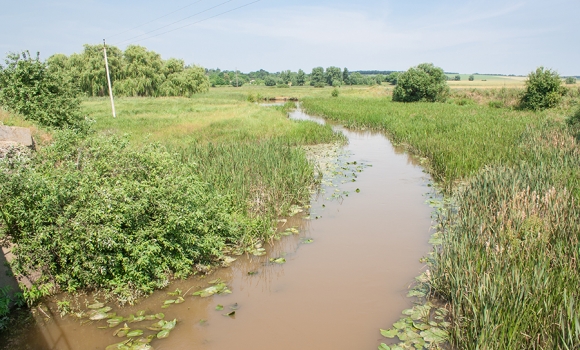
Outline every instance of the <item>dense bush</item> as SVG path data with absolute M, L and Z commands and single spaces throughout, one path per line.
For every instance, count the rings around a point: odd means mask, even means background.
M 429 102 L 444 101 L 449 93 L 449 88 L 446 82 L 446 76 L 441 68 L 435 66 L 432 64 L 424 63 L 410 69 L 397 77 L 397 85 L 393 92 L 393 101 L 404 102 L 428 101 Z
M 25 119 L 33 121 L 45 126 L 61 128 L 69 126 L 78 126 L 83 119 L 80 112 L 80 102 L 77 96 L 79 92 L 61 71 L 53 71 L 48 69 L 47 64 L 41 61 L 38 56 L 33 59 L 28 51 L 20 54 L 9 54 L 6 60 L 6 67 L 0 66 L 0 104 L 13 111 L 22 115 Z
M 526 82 L 526 87 L 520 102 L 522 108 L 534 110 L 543 110 L 557 106 L 561 101 L 564 90 L 561 85 L 561 80 L 559 75 L 554 71 L 540 66 L 536 71 L 530 73 Z
M 244 237 L 265 226 L 256 219 L 248 219 L 246 213 L 232 206 L 232 201 L 218 193 L 195 174 L 195 164 L 182 162 L 159 145 L 150 145 L 138 151 L 130 150 L 126 141 L 115 137 L 93 136 L 81 140 L 70 131 L 57 133 L 54 144 L 41 150 L 30 163 L 0 162 L 0 192 L 1 214 L 0 237 L 15 245 L 12 267 L 16 275 L 33 278 L 33 286 L 28 292 L 28 297 L 41 296 L 34 291 L 74 290 L 96 288 L 110 290 L 122 300 L 130 301 L 137 294 L 150 292 L 154 289 L 166 286 L 170 277 L 184 277 L 192 273 L 196 263 L 209 263 L 220 257 L 222 248 L 227 244 L 238 244 Z
M 474 75 L 470 75 L 468 79 L 470 81 L 474 81 L 475 79 L 474 80 Z
M 576 84 L 577 80 L 576 77 L 567 77 L 565 81 L 567 85 L 568 84 Z

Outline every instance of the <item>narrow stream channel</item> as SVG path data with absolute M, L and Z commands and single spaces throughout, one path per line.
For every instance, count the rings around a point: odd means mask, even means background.
M 338 186 L 340 193 L 349 192 L 342 200 L 327 200 L 334 188 L 327 187 L 326 193 L 312 197 L 311 221 L 298 216 L 290 218 L 283 227 L 296 227 L 300 233 L 283 238 L 272 246 L 266 244 L 267 256 L 241 256 L 228 268 L 221 269 L 204 280 L 197 278 L 172 283 L 167 290 L 159 291 L 135 306 L 116 310 L 118 314 L 127 315 L 146 309 L 147 314 L 163 312 L 166 320 L 178 319 L 178 324 L 167 339 L 155 340 L 150 344 L 157 350 L 190 349 L 209 350 L 242 349 L 262 350 L 331 349 L 336 350 L 375 349 L 383 340 L 378 328 L 389 328 L 399 317 L 402 310 L 411 306 L 411 302 L 406 296 L 409 286 L 422 269 L 419 259 L 430 250 L 428 245 L 431 209 L 425 203 L 429 177 L 409 156 L 395 149 L 383 134 L 351 131 L 337 126 L 350 139 L 346 149 L 348 161 L 371 165 L 357 174 L 356 183 L 349 178 Z M 77 318 L 54 316 L 36 328 L 21 344 L 23 349 L 100 349 L 123 340 L 112 335 L 114 328 L 99 329 L 105 322 L 81 325 Z M 207 287 L 209 281 L 218 278 L 225 282 L 232 293 L 202 298 L 188 294 L 184 303 L 161 309 L 168 292 L 177 289 L 194 291 Z M 290 114 L 291 119 L 310 120 L 324 124 L 324 119 L 308 116 L 298 109 Z M 284 257 L 287 263 L 281 265 L 270 263 L 269 258 Z M 145 328 L 154 321 L 144 321 L 142 325 L 132 324 L 131 328 Z M 233 317 L 224 316 L 234 305 L 237 311 Z M 306 238 L 314 240 L 309 244 L 303 244 Z M 224 306 L 223 310 L 215 310 L 218 304 Z

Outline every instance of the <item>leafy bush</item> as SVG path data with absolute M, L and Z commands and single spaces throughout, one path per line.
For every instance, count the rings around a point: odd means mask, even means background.
M 474 75 L 470 75 L 468 79 L 470 81 L 474 81 Z
M 46 63 L 40 61 L 39 57 L 32 58 L 29 52 L 24 52 L 20 54 L 10 53 L 5 60 L 7 67 L 0 66 L 0 103 L 10 110 L 20 114 L 26 119 L 33 121 L 45 126 L 61 128 L 69 126 L 78 126 L 83 119 L 80 112 L 80 102 L 77 96 L 79 92 L 70 80 L 66 78 L 62 72 L 49 70 Z
M 336 88 L 334 88 L 331 94 L 332 97 L 338 97 L 339 95 L 339 90 Z
M 393 92 L 393 101 L 404 102 L 428 101 L 429 102 L 444 101 L 449 93 L 449 88 L 446 82 L 446 77 L 442 69 L 431 64 L 424 63 L 410 69 L 397 77 L 397 85 Z
M 270 76 L 267 76 L 264 81 L 265 85 L 268 86 L 276 86 L 277 82 L 275 78 Z
M 567 77 L 565 81 L 566 84 L 576 84 L 577 80 L 576 77 Z
M 122 301 L 131 301 L 135 296 L 166 286 L 170 277 L 185 277 L 192 273 L 194 264 L 207 264 L 219 258 L 226 243 L 236 245 L 248 235 L 257 236 L 256 231 L 264 227 L 258 219 L 250 219 L 226 197 L 218 194 L 214 188 L 195 175 L 195 164 L 182 162 L 159 145 L 150 145 L 138 151 L 130 149 L 126 141 L 116 137 L 92 136 L 82 140 L 71 131 L 56 133 L 54 143 L 40 151 L 32 162 L 19 164 L 0 162 L 0 187 L 1 216 L 0 237 L 14 244 L 15 259 L 11 264 L 16 275 L 27 276 L 33 280 L 33 286 L 27 296 L 43 296 L 47 289 L 73 291 L 81 289 L 101 288 L 111 291 Z
M 456 75 L 454 78 L 455 81 L 460 81 L 461 80 L 461 76 L 460 75 Z
M 543 110 L 557 106 L 561 101 L 564 90 L 561 85 L 561 80 L 559 75 L 554 71 L 540 66 L 536 71 L 530 73 L 526 82 L 526 88 L 520 102 L 521 107 L 525 109 L 536 110 Z
M 580 105 L 576 110 L 574 114 L 567 119 L 567 124 L 571 126 L 580 126 Z

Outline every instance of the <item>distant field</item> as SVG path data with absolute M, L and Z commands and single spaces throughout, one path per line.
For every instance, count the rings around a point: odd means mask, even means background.
M 498 88 L 507 87 L 511 88 L 524 87 L 526 77 L 494 76 L 496 75 L 474 75 L 474 81 L 469 81 L 468 79 L 471 74 L 459 74 L 462 80 L 458 81 L 450 80 L 448 82 L 451 88 Z M 451 80 L 457 75 L 451 74 L 446 74 Z

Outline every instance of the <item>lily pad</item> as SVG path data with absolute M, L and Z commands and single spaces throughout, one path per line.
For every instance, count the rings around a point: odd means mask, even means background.
M 228 294 L 232 292 L 226 287 L 228 286 L 224 283 L 220 283 L 218 284 L 193 293 L 194 296 L 207 297 L 208 297 L 215 294 Z
M 104 307 L 106 305 L 103 303 L 98 302 L 100 303 L 96 303 L 88 306 L 89 309 L 99 309 Z
M 170 330 L 164 330 L 166 329 L 162 330 L 157 334 L 157 338 L 159 339 L 163 339 L 168 337 L 170 332 Z
M 127 333 L 127 337 L 135 337 L 143 335 L 143 330 L 137 329 L 135 330 L 133 330 Z
M 96 312 L 98 313 L 94 313 L 91 317 L 90 315 L 89 319 L 94 321 L 98 320 L 102 320 L 108 318 L 108 315 L 106 313 L 100 312 Z
M 167 330 L 173 330 L 171 329 L 175 328 L 177 321 L 175 318 L 173 321 L 165 322 L 165 323 L 162 327 L 162 329 Z
M 155 316 L 156 318 L 161 320 L 164 319 L 165 315 L 162 313 L 157 313 Z
M 270 261 L 271 262 L 278 264 L 282 264 L 286 263 L 286 259 L 282 257 L 278 258 L 271 258 Z
M 222 311 L 224 309 L 223 305 L 218 304 L 215 308 L 215 310 L 220 311 Z
M 397 329 L 393 329 L 385 330 L 381 329 L 380 331 L 382 336 L 383 336 L 387 338 L 393 338 L 398 334 L 398 330 Z

